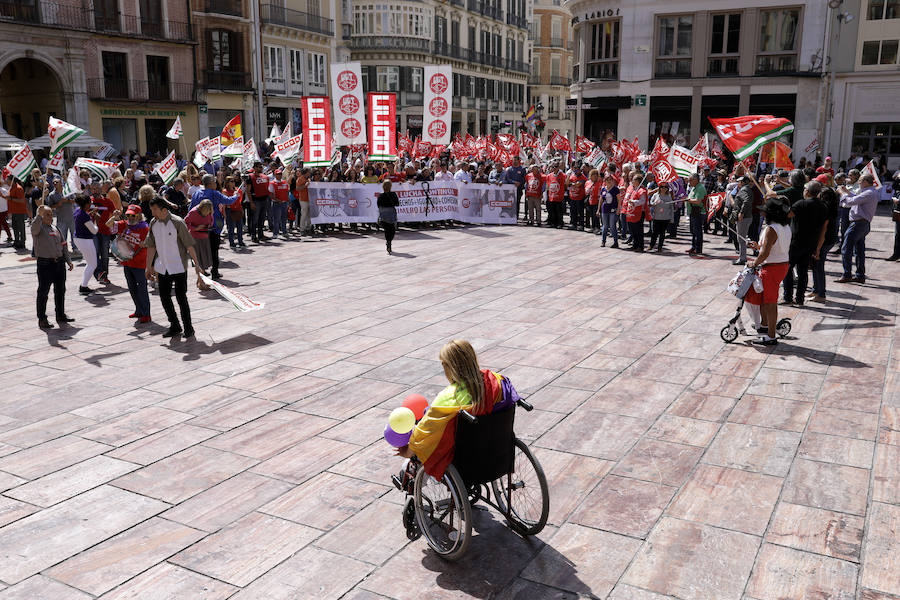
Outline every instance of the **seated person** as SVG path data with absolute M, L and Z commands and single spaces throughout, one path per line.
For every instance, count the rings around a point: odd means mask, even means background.
M 397 449 L 397 455 L 409 458 L 417 456 L 428 474 L 439 480 L 453 459 L 456 427 L 455 422 L 459 412 L 464 409 L 476 416 L 504 410 L 513 407 L 519 398 L 508 379 L 487 369 L 480 369 L 475 352 L 470 343 L 464 340 L 453 340 L 442 348 L 439 355 L 445 374 L 450 384 L 439 393 L 413 431 L 408 445 Z

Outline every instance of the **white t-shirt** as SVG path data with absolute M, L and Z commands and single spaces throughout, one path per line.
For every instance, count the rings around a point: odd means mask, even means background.
M 764 240 L 767 228 L 771 228 L 777 235 L 777 239 L 766 259 L 765 264 L 773 264 L 789 262 L 789 250 L 791 241 L 792 233 L 790 226 L 773 223 L 765 226 L 760 236 L 760 240 Z
M 154 262 L 154 269 L 159 273 L 172 275 L 184 273 L 185 269 L 181 259 L 178 243 L 178 232 L 173 220 L 164 221 L 156 220 L 153 225 L 153 233 L 157 255 Z

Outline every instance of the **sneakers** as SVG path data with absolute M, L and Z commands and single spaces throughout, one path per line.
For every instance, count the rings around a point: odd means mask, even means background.
M 79 286 L 79 293 L 83 295 L 88 295 L 94 292 L 91 288 L 84 286 Z
M 855 283 L 864 284 L 866 280 L 865 277 L 861 277 L 857 276 L 851 279 L 851 282 Z
M 76 320 L 73 318 L 67 316 L 69 315 L 63 314 L 62 315 L 58 315 L 56 318 L 57 323 L 68 323 L 73 322 Z
M 129 318 L 135 319 L 133 318 L 140 318 L 138 317 L 140 316 L 133 312 L 129 316 Z
M 194 337 L 195 333 L 194 327 L 190 326 L 186 326 L 183 332 L 183 337 L 187 338 Z
M 39 328 L 44 329 L 51 329 L 55 327 L 45 318 L 41 319 L 39 319 Z
M 762 336 L 759 338 L 751 341 L 751 343 L 755 345 L 766 346 L 774 346 L 778 344 L 778 340 L 774 338 L 770 338 L 767 336 Z
M 853 278 L 845 276 L 843 276 L 833 281 L 836 283 L 848 283 L 853 281 Z
M 177 327 L 171 326 L 166 332 L 165 331 L 162 335 L 163 338 L 170 338 L 181 334 L 182 330 L 180 326 Z
M 151 321 L 151 317 L 149 316 L 142 316 L 138 318 L 138 323 L 143 324 L 150 323 Z
M 734 265 L 744 265 L 746 264 L 746 260 L 743 260 L 737 259 L 731 262 Z

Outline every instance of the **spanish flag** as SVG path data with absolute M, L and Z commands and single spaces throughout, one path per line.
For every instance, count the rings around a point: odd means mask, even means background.
M 238 138 L 242 137 L 241 124 L 241 116 L 239 113 L 229 121 L 224 127 L 220 136 L 220 144 L 222 148 L 226 148 L 232 145 Z
M 471 410 L 472 404 L 463 406 L 431 406 L 425 415 L 417 424 L 410 439 L 409 446 L 422 462 L 426 473 L 439 480 L 454 458 L 456 427 L 456 420 L 461 410 Z M 513 407 L 519 397 L 507 378 L 490 370 L 482 369 L 487 410 L 474 416 L 499 412 Z

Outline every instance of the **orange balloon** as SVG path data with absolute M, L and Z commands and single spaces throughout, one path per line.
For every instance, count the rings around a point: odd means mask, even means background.
M 423 416 L 428 406 L 428 402 L 426 398 L 419 394 L 411 394 L 404 399 L 402 406 L 408 408 L 413 411 L 416 421 L 420 420 Z

